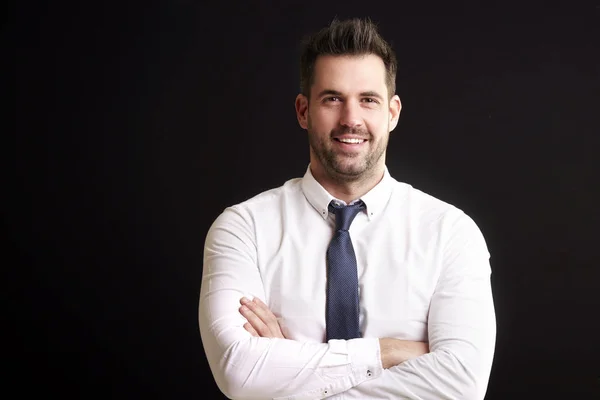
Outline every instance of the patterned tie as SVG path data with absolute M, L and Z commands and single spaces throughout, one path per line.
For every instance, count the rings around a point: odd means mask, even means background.
M 326 334 L 327 340 L 334 339 L 350 339 L 360 337 L 359 326 L 359 309 L 357 263 L 353 247 L 348 230 L 354 218 L 366 206 L 360 201 L 352 205 L 348 206 L 337 205 L 331 202 L 328 209 L 335 214 L 336 230 L 327 251 L 328 272 L 327 285 L 326 326 Z

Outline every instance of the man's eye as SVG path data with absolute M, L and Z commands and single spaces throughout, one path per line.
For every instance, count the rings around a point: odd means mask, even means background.
M 340 101 L 340 99 L 341 98 L 333 96 L 335 97 L 329 97 L 325 99 L 326 101 L 335 102 Z
M 369 103 L 378 103 L 376 99 L 372 98 L 364 98 L 363 101 Z

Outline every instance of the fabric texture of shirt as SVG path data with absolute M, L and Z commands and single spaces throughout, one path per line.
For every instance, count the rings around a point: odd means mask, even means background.
M 203 272 L 199 303 L 199 326 L 204 349 L 214 378 L 221 391 L 233 399 L 446 399 L 484 399 L 494 355 L 496 325 L 490 278 L 490 257 L 484 237 L 475 222 L 460 209 L 393 178 L 386 167 L 383 179 L 361 199 L 367 208 L 357 215 L 349 229 L 358 264 L 361 339 L 325 341 L 326 251 L 335 227 L 334 216 L 328 212 L 329 201 L 336 200 L 312 176 L 309 165 L 303 178 L 293 178 L 283 185 L 225 209 L 211 225 L 205 240 Z M 239 311 L 241 296 L 261 298 L 277 317 L 286 339 L 253 337 L 242 327 L 246 321 Z M 388 369 L 382 367 L 378 337 L 429 342 L 430 352 Z

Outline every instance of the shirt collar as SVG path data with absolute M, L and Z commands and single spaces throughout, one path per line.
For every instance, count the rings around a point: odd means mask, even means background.
M 320 183 L 316 181 L 310 170 L 310 165 L 309 165 L 302 180 L 302 189 L 305 196 L 314 209 L 326 220 L 328 217 L 328 207 L 331 201 L 334 200 L 344 203 L 342 201 L 334 197 L 322 187 Z M 393 179 L 390 175 L 386 165 L 384 175 L 381 181 L 367 193 L 360 198 L 365 204 L 367 216 L 371 219 L 380 213 L 389 199 L 393 187 L 392 183 Z

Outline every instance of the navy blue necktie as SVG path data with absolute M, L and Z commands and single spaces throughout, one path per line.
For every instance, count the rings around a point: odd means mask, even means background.
M 360 201 L 350 206 L 343 206 L 330 203 L 329 210 L 335 214 L 336 230 L 327 251 L 327 293 L 326 316 L 326 334 L 327 340 L 334 339 L 350 339 L 360 337 L 359 324 L 359 308 L 357 262 L 348 230 L 354 218 L 366 206 Z

